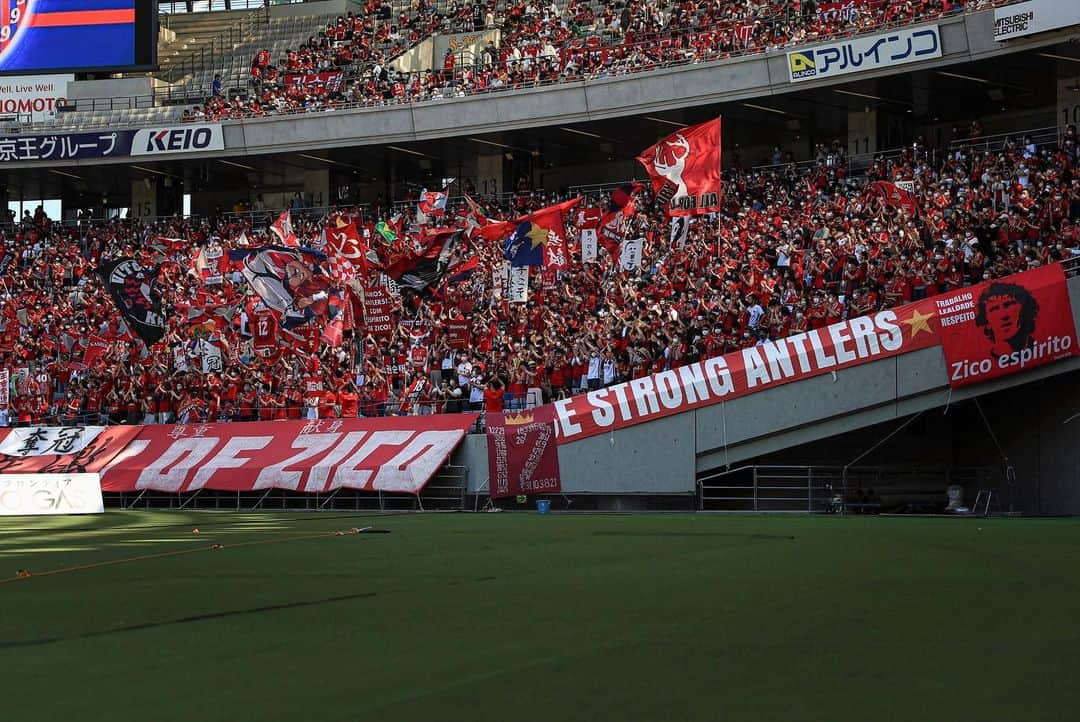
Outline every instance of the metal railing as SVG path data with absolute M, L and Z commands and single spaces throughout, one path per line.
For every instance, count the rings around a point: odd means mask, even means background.
M 1059 142 L 1061 135 L 1061 130 L 1056 126 L 1051 126 L 1027 130 L 1020 133 L 1012 132 L 957 139 L 950 141 L 949 150 L 954 151 L 964 148 L 978 150 L 984 152 L 999 152 L 1009 143 L 1018 144 L 1022 143 L 1024 139 L 1030 137 L 1032 143 L 1038 146 Z
M 703 511 L 829 513 L 877 513 L 881 511 L 942 511 L 947 503 L 946 489 L 953 484 L 975 488 L 993 472 L 986 468 L 949 469 L 945 468 L 903 469 L 880 467 L 856 467 L 796 465 L 747 465 L 731 469 L 700 475 L 698 479 L 699 509 Z

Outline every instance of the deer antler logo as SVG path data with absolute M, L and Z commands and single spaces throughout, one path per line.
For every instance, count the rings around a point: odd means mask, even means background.
M 665 139 L 662 143 L 657 145 L 653 163 L 655 171 L 676 187 L 672 197 L 679 197 L 687 195 L 687 188 L 682 176 L 685 168 L 686 161 L 690 154 L 691 147 L 689 141 L 681 134 L 676 134 L 674 140 Z

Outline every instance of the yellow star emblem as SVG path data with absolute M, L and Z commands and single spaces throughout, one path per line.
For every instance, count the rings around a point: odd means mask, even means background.
M 531 241 L 531 248 L 534 249 L 545 244 L 547 240 L 548 233 L 547 229 L 541 227 L 532 223 L 529 231 L 526 235 Z
M 924 331 L 929 334 L 933 334 L 928 321 L 934 317 L 934 313 L 926 314 L 921 314 L 917 308 L 910 318 L 902 321 L 904 323 L 909 325 L 910 331 L 910 338 L 915 338 L 919 333 Z

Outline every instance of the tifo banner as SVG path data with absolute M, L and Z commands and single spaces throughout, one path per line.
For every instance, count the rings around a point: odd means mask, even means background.
M 59 474 L 55 473 L 36 473 L 32 474 L 0 474 L 0 516 L 31 515 L 58 515 L 104 513 L 104 508 L 98 473 L 86 473 Z
M 772 387 L 927 348 L 946 345 L 945 356 L 950 365 L 950 383 L 957 386 L 1019 372 L 1075 354 L 1078 346 L 1062 267 L 1056 264 L 991 282 L 787 337 L 555 402 L 560 443 L 582 439 L 754 393 Z M 971 322 L 975 330 L 956 327 Z
M 294 74 L 287 74 L 285 77 L 285 84 L 289 87 L 305 87 L 322 86 L 328 92 L 339 92 L 342 88 L 344 72 L 340 71 Z
M 943 56 L 938 25 L 917 28 L 899 29 L 885 33 L 845 39 L 807 49 L 787 53 L 789 76 L 791 83 L 895 66 Z
M 109 427 L 45 427 L 46 438 L 54 440 L 39 445 L 39 449 L 49 449 L 56 441 L 56 448 L 32 455 L 0 455 L 0 474 L 15 473 L 56 473 L 99 472 L 121 452 L 140 432 L 142 427 L 125 425 Z M 92 439 L 76 450 L 63 451 L 72 438 L 81 439 L 80 430 L 85 428 L 97 429 Z M 43 428 L 4 430 L 0 446 L 11 448 L 12 434 L 17 431 L 21 432 L 39 430 Z M 15 446 L 20 450 L 27 443 L 25 438 Z
M 69 427 L 28 427 L 11 429 L 0 442 L 0 455 L 19 457 L 74 454 L 83 451 L 107 427 L 99 426 L 73 426 Z
M 954 387 L 961 387 L 1044 365 L 1080 353 L 1066 280 L 1060 264 L 1042 267 L 1001 280 L 987 282 L 935 297 L 935 311 L 939 318 L 941 342 L 949 371 L 949 384 Z
M 304 421 L 142 426 L 137 437 L 102 473 L 102 489 L 112 492 L 148 489 L 167 492 L 188 492 L 204 488 L 231 491 L 248 491 L 273 488 L 309 492 L 325 492 L 341 488 L 418 493 L 458 445 L 476 418 L 473 414 Z
M 1056 29 L 1080 23 L 1080 4 L 1073 1 L 1053 0 L 1033 0 L 1026 2 L 996 8 L 994 12 L 994 40 L 1001 41 Z
M 554 408 L 549 405 L 517 413 L 487 413 L 486 418 L 489 467 L 489 494 L 493 498 L 530 494 L 558 493 L 561 488 L 554 422 Z
M 842 1 L 823 3 L 817 5 L 815 11 L 815 18 L 821 21 L 831 22 L 835 21 L 844 22 L 854 22 L 858 20 L 861 8 L 865 0 L 840 0 Z
M 62 105 L 67 95 L 67 84 L 75 78 L 74 74 L 60 74 L 56 75 L 22 76 L 0 77 L 0 115 L 9 116 L 17 116 L 17 120 L 27 120 L 35 123 L 56 118 L 57 105 Z
M 396 302 L 388 288 L 380 284 L 372 284 L 364 287 L 363 312 L 363 320 L 366 333 L 379 337 L 392 335 L 394 328 L 393 312 Z

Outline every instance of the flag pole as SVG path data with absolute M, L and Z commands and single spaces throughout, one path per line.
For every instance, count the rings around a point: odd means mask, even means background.
M 718 155 L 718 205 L 716 213 L 716 257 L 719 258 L 721 250 L 720 240 L 721 242 L 721 216 L 720 211 L 722 204 L 723 183 L 722 178 L 722 116 L 718 115 L 717 122 L 718 141 L 717 139 Z

